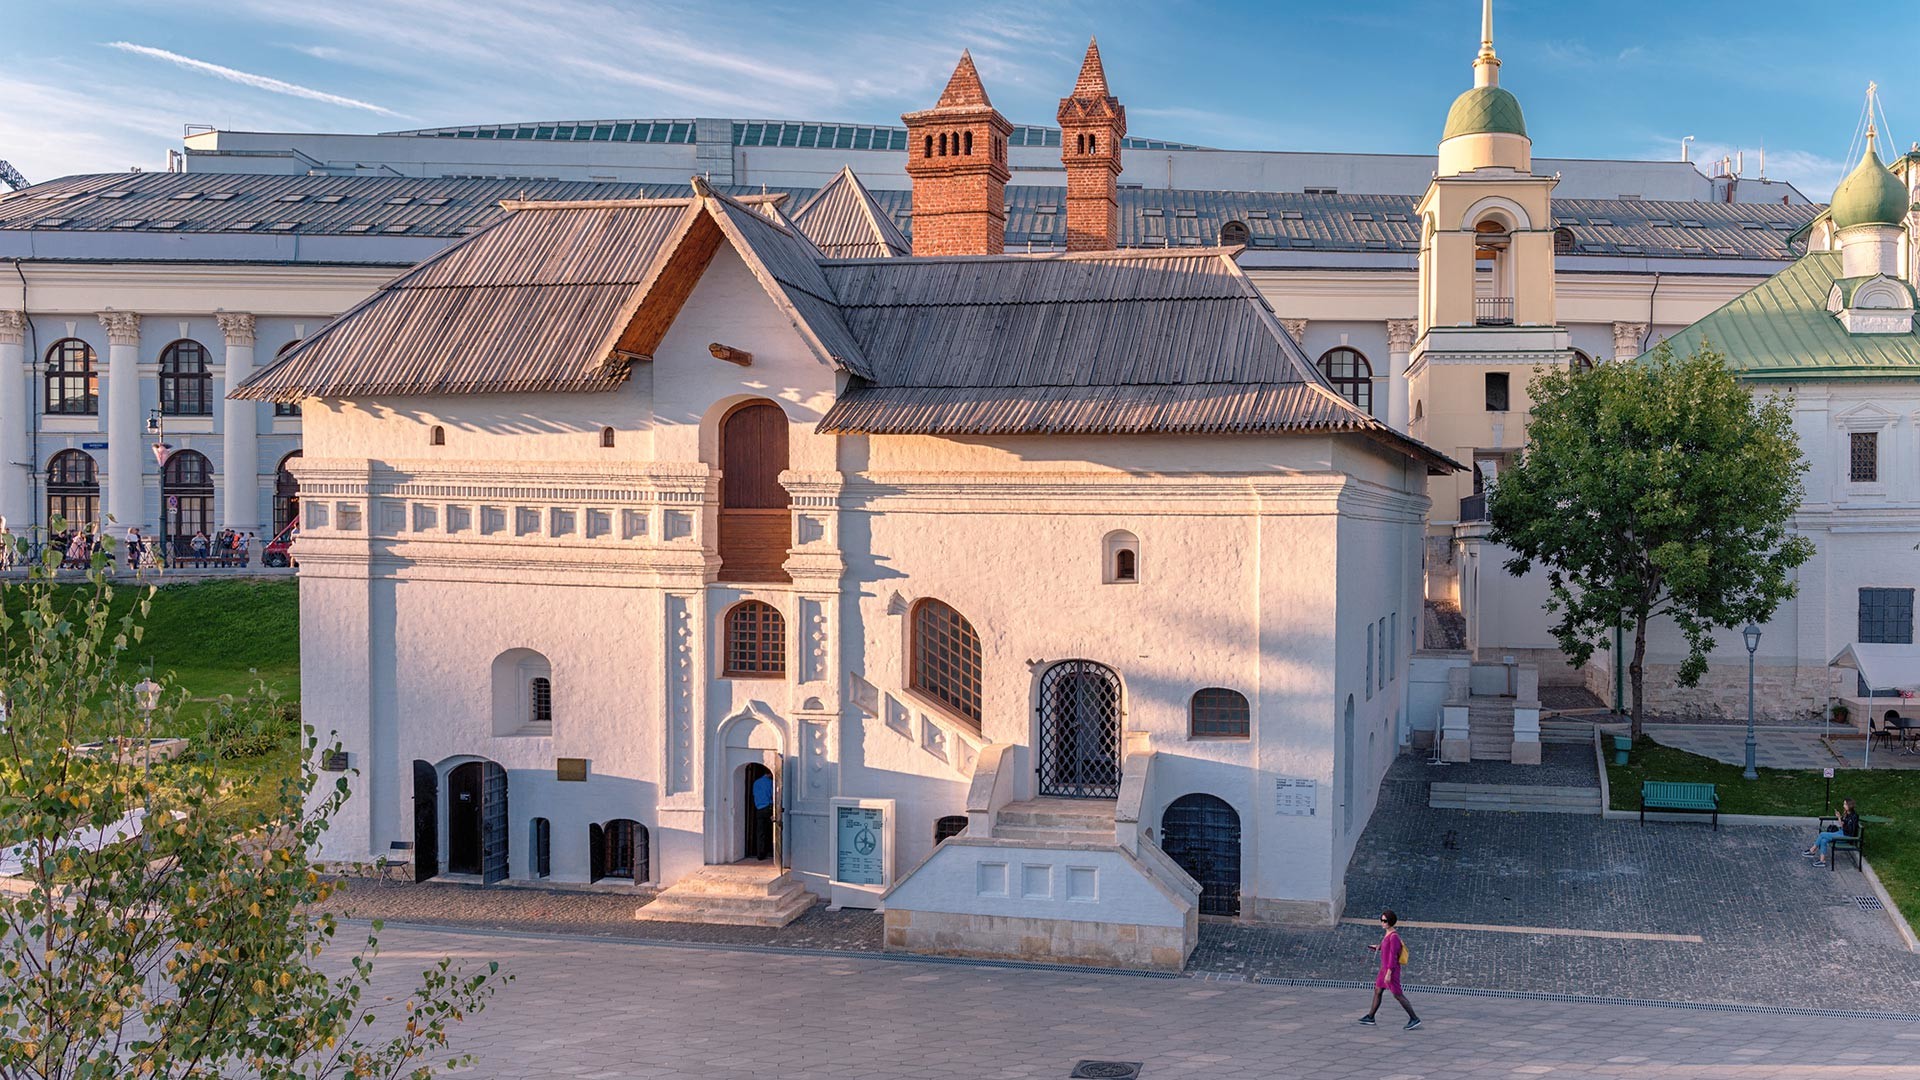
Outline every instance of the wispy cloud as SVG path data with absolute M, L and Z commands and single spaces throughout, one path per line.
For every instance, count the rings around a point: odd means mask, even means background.
M 385 107 L 357 99 L 334 94 L 263 75 L 246 72 L 186 56 L 163 49 L 122 41 L 106 43 L 111 48 L 168 62 L 187 69 L 204 73 L 236 83 L 273 93 L 349 108 L 362 110 L 396 118 L 402 114 Z

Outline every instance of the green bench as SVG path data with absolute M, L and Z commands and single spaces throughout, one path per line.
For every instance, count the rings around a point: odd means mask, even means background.
M 1706 783 L 1643 781 L 1641 793 L 1640 822 L 1644 825 L 1647 811 L 1666 812 L 1694 812 L 1711 814 L 1713 826 L 1717 832 L 1718 798 L 1716 785 Z

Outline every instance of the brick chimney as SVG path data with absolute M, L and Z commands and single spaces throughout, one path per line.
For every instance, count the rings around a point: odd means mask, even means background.
M 1006 223 L 1005 186 L 1010 176 L 1007 161 L 1007 139 L 1013 127 L 991 104 L 969 54 L 964 52 L 936 107 L 903 115 L 909 134 L 907 172 L 913 182 L 912 246 L 914 256 L 1002 254 Z
M 1062 159 L 1067 176 L 1067 246 L 1069 251 L 1113 250 L 1118 241 L 1117 177 L 1122 172 L 1121 150 L 1126 128 L 1125 109 L 1109 91 L 1096 39 L 1089 46 L 1072 96 L 1061 100 L 1057 116 L 1062 132 Z

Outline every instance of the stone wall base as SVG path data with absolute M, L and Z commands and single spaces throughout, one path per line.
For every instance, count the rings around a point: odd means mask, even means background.
M 1183 927 L 1172 927 L 940 912 L 887 909 L 884 915 L 886 950 L 897 952 L 1180 972 L 1198 942 L 1198 915 L 1190 910 Z
M 1521 740 L 1516 738 L 1511 745 L 1511 763 L 1522 765 L 1537 765 L 1541 763 L 1542 757 L 1542 743 L 1537 739 Z
M 1251 899 L 1251 916 L 1255 921 L 1282 925 L 1324 927 L 1336 925 L 1337 921 L 1334 904 L 1326 901 L 1262 898 Z
M 1441 760 L 1450 763 L 1462 763 L 1471 761 L 1471 745 L 1468 739 L 1442 738 L 1441 743 Z
M 1668 719 L 1745 719 L 1747 707 L 1747 673 L 1745 664 L 1714 663 L 1695 688 L 1677 686 L 1678 664 L 1647 664 L 1645 698 L 1647 710 Z M 1755 718 L 1760 722 L 1793 722 L 1820 718 L 1835 684 L 1832 670 L 1822 666 L 1758 665 L 1755 670 L 1754 687 Z M 1631 707 L 1631 682 L 1627 682 L 1627 707 Z

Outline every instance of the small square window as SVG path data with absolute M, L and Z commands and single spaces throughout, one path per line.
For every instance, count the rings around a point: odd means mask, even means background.
M 1852 483 L 1877 483 L 1878 447 L 1878 432 L 1852 432 L 1850 436 L 1849 476 Z

